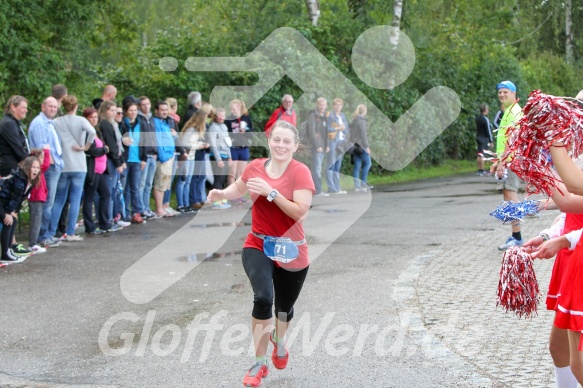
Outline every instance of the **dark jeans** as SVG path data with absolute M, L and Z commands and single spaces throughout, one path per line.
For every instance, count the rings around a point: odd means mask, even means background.
M 95 195 L 96 191 L 99 195 L 99 204 L 97 207 L 98 222 L 99 226 L 102 230 L 106 230 L 110 228 L 109 217 L 109 205 L 111 197 L 111 191 L 107 179 L 101 174 L 95 174 L 93 183 L 91 185 L 86 179 L 84 186 L 83 213 L 83 217 L 85 229 L 86 232 L 93 232 L 96 228 L 93 219 L 93 208 Z
M 224 165 L 222 168 L 218 166 L 217 161 L 215 161 L 214 157 L 211 157 L 211 162 L 213 174 L 214 175 L 213 188 L 221 190 L 225 187 L 225 184 L 229 169 L 227 157 L 222 159 Z
M 136 213 L 141 213 L 145 210 L 142 205 L 139 189 L 141 177 L 141 163 L 137 162 L 127 162 L 127 174 L 125 182 L 124 193 L 126 212 L 126 217 L 130 217 Z
M 0 233 L 1 255 L 2 258 L 5 259 L 7 258 L 7 253 L 9 248 L 11 248 L 12 243 L 17 224 L 18 223 L 16 218 L 13 218 L 13 223 L 9 226 L 5 224 L 2 218 L 2 229 Z
M 39 238 L 39 235 L 43 218 L 43 208 L 44 202 L 29 201 L 30 226 L 29 229 L 29 246 L 36 245 Z
M 299 295 L 308 272 L 309 266 L 299 271 L 289 271 L 280 267 L 275 266 L 274 262 L 265 255 L 263 251 L 253 248 L 244 248 L 242 252 L 242 258 L 243 266 L 252 286 L 254 293 L 254 304 L 252 314 L 253 318 L 264 320 L 271 319 L 273 315 L 272 310 L 273 305 L 275 305 L 276 316 L 280 321 L 289 322 L 293 317 L 294 312 L 293 307 Z

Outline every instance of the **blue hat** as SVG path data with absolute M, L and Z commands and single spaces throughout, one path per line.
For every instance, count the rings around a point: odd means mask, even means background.
M 508 80 L 500 82 L 497 86 L 496 89 L 497 90 L 504 89 L 502 88 L 508 89 L 512 92 L 516 92 L 516 87 L 514 83 Z

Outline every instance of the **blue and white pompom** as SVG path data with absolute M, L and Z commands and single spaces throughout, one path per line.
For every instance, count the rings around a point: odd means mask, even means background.
M 514 221 L 524 221 L 521 219 L 527 216 L 531 216 L 536 215 L 539 211 L 538 207 L 539 205 L 539 201 L 531 200 L 526 200 L 521 202 L 517 202 L 505 201 L 500 204 L 494 212 L 490 213 L 490 215 L 495 217 L 500 220 L 504 223 Z

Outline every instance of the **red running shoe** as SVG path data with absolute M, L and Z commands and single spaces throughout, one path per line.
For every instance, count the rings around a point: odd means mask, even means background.
M 261 385 L 263 377 L 267 377 L 269 372 L 266 364 L 255 363 L 249 370 L 246 374 L 243 379 L 243 387 L 258 387 Z
M 273 331 L 270 335 L 270 340 L 274 347 L 271 359 L 274 366 L 278 369 L 285 369 L 287 365 L 289 357 L 289 352 L 287 346 L 284 345 L 285 350 L 285 354 L 282 358 L 277 355 L 277 348 L 278 348 L 276 343 L 273 339 Z

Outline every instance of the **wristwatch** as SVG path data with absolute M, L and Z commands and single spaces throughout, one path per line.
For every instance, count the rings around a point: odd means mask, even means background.
M 267 199 L 270 203 L 271 202 L 276 198 L 279 193 L 276 189 L 274 189 L 267 195 Z
M 545 233 L 541 233 L 540 235 L 542 238 L 544 243 L 545 242 L 550 240 L 550 239 L 549 235 Z

